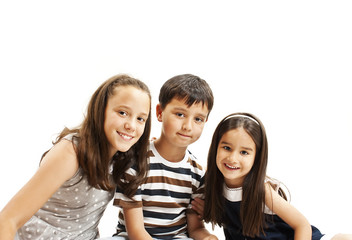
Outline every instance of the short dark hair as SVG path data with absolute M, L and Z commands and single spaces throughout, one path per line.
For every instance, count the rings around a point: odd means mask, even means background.
M 166 105 L 170 102 L 175 98 L 182 100 L 184 100 L 189 107 L 195 103 L 201 103 L 206 105 L 208 109 L 209 114 L 213 106 L 214 99 L 212 91 L 210 87 L 206 81 L 197 76 L 190 74 L 184 74 L 175 76 L 168 80 L 164 83 L 160 90 L 159 97 L 159 102 L 162 109 L 165 109 Z

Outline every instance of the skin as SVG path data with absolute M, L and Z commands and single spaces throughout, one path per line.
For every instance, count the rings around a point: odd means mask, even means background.
M 242 186 L 244 177 L 249 171 L 253 165 L 255 157 L 255 143 L 242 127 L 237 129 L 231 130 L 225 133 L 219 142 L 217 158 L 216 159 L 218 168 L 224 176 L 224 179 L 227 186 L 234 188 Z M 297 240 L 311 239 L 312 232 L 311 231 L 311 226 L 306 218 L 294 207 L 285 200 L 273 189 L 268 182 L 265 186 L 265 203 L 271 211 L 275 213 L 294 229 L 294 239 Z M 202 216 L 204 211 L 204 201 L 197 198 L 192 203 L 192 208 Z M 331 239 L 336 240 L 352 240 L 352 234 L 337 234 Z
M 249 172 L 253 166 L 256 152 L 256 145 L 248 133 L 242 128 L 238 128 L 229 131 L 224 134 L 219 142 L 216 160 L 217 166 L 221 173 L 223 174 L 225 183 L 228 187 L 233 188 L 241 187 L 245 177 Z M 310 239 L 312 234 L 311 230 L 311 226 L 306 218 L 296 209 L 281 197 L 279 195 L 269 184 L 265 184 L 265 204 L 289 225 L 294 229 L 295 234 L 295 239 Z
M 243 183 L 244 178 L 248 173 L 252 167 L 254 162 L 256 152 L 255 143 L 247 132 L 242 128 L 236 128 L 238 129 L 233 129 L 225 133 L 220 140 L 218 147 L 218 151 L 216 159 L 217 166 L 222 174 L 224 175 L 224 180 L 226 185 L 231 188 L 241 187 Z M 266 193 L 265 204 L 282 219 L 294 229 L 295 235 L 294 240 L 303 239 L 311 239 L 311 226 L 308 221 L 300 212 L 281 197 L 278 194 L 269 184 L 265 184 L 265 189 Z M 204 208 L 204 201 L 197 199 L 193 201 L 194 209 L 200 209 Z M 200 210 L 201 215 L 204 210 Z
M 200 138 L 204 125 L 207 119 L 208 111 L 207 107 L 201 104 L 193 104 L 192 106 L 188 107 L 183 100 L 173 99 L 163 110 L 159 104 L 156 106 L 156 113 L 158 121 L 163 123 L 160 139 L 155 140 L 155 146 L 161 156 L 171 162 L 177 162 L 182 160 L 189 145 Z M 143 216 L 143 211 L 141 207 L 139 208 L 123 208 L 127 231 L 130 239 L 133 240 L 148 240 L 152 239 L 144 227 Z M 209 233 L 205 228 L 203 223 L 199 218 L 197 214 L 187 214 L 187 226 L 190 237 L 196 240 L 198 239 L 209 240 L 218 239 L 217 237 Z
M 108 101 L 105 112 L 104 130 L 110 145 L 111 158 L 117 151 L 125 152 L 129 150 L 131 146 L 135 144 L 143 134 L 146 121 L 148 117 L 150 102 L 149 96 L 143 91 L 132 86 L 122 86 L 115 88 L 113 96 Z
M 250 136 L 241 128 L 237 128 L 229 131 L 224 134 L 221 139 L 218 146 L 217 152 L 216 163 L 218 168 L 223 175 L 226 185 L 231 188 L 236 188 L 242 186 L 245 177 L 249 172 L 253 166 L 256 152 L 256 147 L 254 142 Z
M 9 202 L 0 213 L 0 240 L 13 240 L 17 230 L 33 216 L 38 210 L 64 182 L 71 178 L 77 171 L 79 167 L 75 150 L 71 142 L 67 140 L 61 140 L 50 150 L 42 160 L 39 168 L 35 174 L 15 196 Z M 141 119 L 145 120 L 148 116 L 150 99 L 146 93 L 133 87 L 120 86 L 115 89 L 115 93 L 108 101 L 106 109 L 104 127 L 105 133 L 109 141 L 111 156 L 118 151 L 127 151 L 133 144 L 137 142 L 144 130 L 144 123 Z M 121 136 L 120 132 L 132 137 Z
M 162 156 L 169 161 L 173 162 L 177 162 L 183 159 L 187 147 L 199 139 L 202 133 L 205 124 L 207 120 L 208 110 L 207 106 L 200 103 L 194 104 L 190 107 L 187 106 L 183 100 L 174 99 L 168 103 L 164 110 L 161 107 L 159 103 L 156 107 L 156 112 L 158 121 L 163 123 L 160 137 L 155 142 L 155 146 L 160 154 Z

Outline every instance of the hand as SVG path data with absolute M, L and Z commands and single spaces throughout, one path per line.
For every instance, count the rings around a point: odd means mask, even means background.
M 200 219 L 203 219 L 204 211 L 204 200 L 197 198 L 196 198 L 191 202 L 192 205 L 192 209 L 197 212 Z

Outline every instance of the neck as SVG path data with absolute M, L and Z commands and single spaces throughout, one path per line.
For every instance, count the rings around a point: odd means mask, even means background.
M 171 162 L 179 162 L 183 160 L 187 148 L 181 147 L 176 147 L 159 138 L 154 143 L 154 145 L 159 154 L 165 159 Z

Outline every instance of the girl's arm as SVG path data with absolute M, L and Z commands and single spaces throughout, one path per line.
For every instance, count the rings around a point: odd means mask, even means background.
M 290 226 L 294 229 L 294 239 L 296 240 L 311 239 L 312 235 L 311 225 L 305 217 L 295 208 L 284 199 L 273 189 L 269 183 L 265 183 L 265 201 L 268 208 L 276 214 Z
M 205 229 L 203 222 L 196 213 L 187 213 L 187 225 L 189 236 L 189 237 L 194 239 L 195 240 L 217 240 L 218 238 L 214 235 L 210 234 L 207 229 Z
M 13 198 L 7 204 L 0 213 L 0 240 L 10 239 L 13 240 L 17 230 L 33 216 L 38 210 L 64 182 L 73 176 L 76 172 L 78 168 L 78 163 L 75 151 L 71 141 L 66 140 L 62 140 L 51 149 L 42 160 L 39 168 L 35 174 Z
M 130 240 L 152 240 L 152 238 L 149 234 L 145 229 L 144 224 L 144 220 L 142 207 L 138 207 L 136 208 L 123 208 L 123 210 L 125 221 L 126 229 Z

